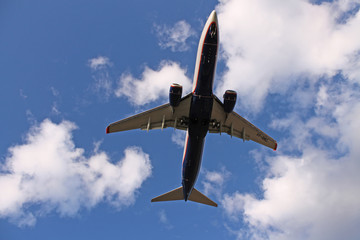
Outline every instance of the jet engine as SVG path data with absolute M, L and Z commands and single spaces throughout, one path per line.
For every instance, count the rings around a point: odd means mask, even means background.
M 179 84 L 174 83 L 170 86 L 169 97 L 169 101 L 171 106 L 173 107 L 177 107 L 179 104 L 181 99 L 182 93 L 182 86 Z
M 236 101 L 237 97 L 237 93 L 235 91 L 231 90 L 226 90 L 225 94 L 223 95 L 224 101 L 224 111 L 227 113 L 231 113 L 233 111 Z

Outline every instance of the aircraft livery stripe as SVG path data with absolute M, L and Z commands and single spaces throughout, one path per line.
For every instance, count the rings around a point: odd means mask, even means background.
M 186 155 L 187 151 L 188 141 L 189 136 L 187 132 L 185 143 L 184 153 L 183 156 L 182 163 L 183 165 Z

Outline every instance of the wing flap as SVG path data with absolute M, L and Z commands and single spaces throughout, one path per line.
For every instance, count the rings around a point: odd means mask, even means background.
M 243 139 L 243 141 L 247 141 L 251 140 L 258 143 L 273 149 L 276 150 L 277 146 L 277 142 L 258 128 L 244 118 L 238 114 L 234 112 L 227 114 L 224 110 L 222 102 L 214 95 L 213 107 L 210 125 L 209 126 L 209 133 L 221 133 L 223 132 L 238 138 Z
M 146 130 L 161 129 L 169 127 L 172 127 L 177 129 L 186 130 L 188 126 L 188 117 L 190 108 L 191 98 L 192 94 L 191 93 L 181 99 L 179 106 L 172 108 L 169 104 L 165 104 L 160 106 L 141 113 L 135 115 L 121 120 L 110 124 L 106 129 L 106 133 L 110 133 L 129 130 L 136 129 Z

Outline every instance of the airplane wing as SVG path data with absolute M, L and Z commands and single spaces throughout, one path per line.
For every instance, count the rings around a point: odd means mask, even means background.
M 223 103 L 214 95 L 212 115 L 209 127 L 209 133 L 220 133 L 224 132 L 230 135 L 243 139 L 243 141 L 247 141 L 251 140 L 261 144 L 270 148 L 276 150 L 277 146 L 277 142 L 269 136 L 238 114 L 234 112 L 227 114 L 224 110 Z
M 113 123 L 108 126 L 105 133 L 110 133 L 135 129 L 147 130 L 148 131 L 154 129 L 161 129 L 169 127 L 172 127 L 177 129 L 186 130 L 188 126 L 188 119 L 190 107 L 192 92 L 181 99 L 180 104 L 176 107 L 172 108 L 169 103 L 160 106 L 124 119 Z

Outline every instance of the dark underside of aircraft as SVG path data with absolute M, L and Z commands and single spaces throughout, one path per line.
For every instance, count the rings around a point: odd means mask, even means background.
M 277 142 L 245 119 L 233 111 L 236 101 L 237 95 L 235 91 L 227 90 L 224 94 L 224 100 L 222 103 L 213 93 L 213 86 L 219 43 L 219 32 L 217 16 L 215 10 L 210 15 L 204 27 L 199 43 L 195 68 L 193 89 L 192 92 L 181 98 L 182 92 L 182 86 L 178 84 L 172 84 L 170 88 L 169 97 L 169 103 L 160 106 L 111 124 L 107 127 L 106 132 L 109 133 L 134 129 L 150 130 L 155 129 L 163 129 L 169 127 L 187 131 L 182 166 L 182 186 L 169 192 L 152 199 L 152 202 L 178 200 L 188 200 L 213 206 L 217 206 L 217 204 L 193 187 L 196 181 L 199 173 L 202 159 L 203 150 L 207 133 L 226 133 L 233 137 L 237 137 L 246 141 L 251 140 L 276 150 L 277 146 Z

